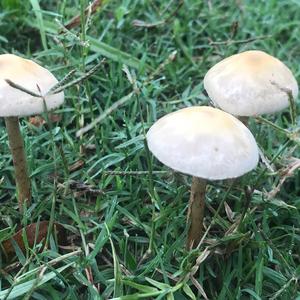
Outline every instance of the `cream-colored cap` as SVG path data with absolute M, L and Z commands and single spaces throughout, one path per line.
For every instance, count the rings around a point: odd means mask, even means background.
M 298 85 L 292 73 L 286 65 L 276 58 L 261 51 L 253 50 L 240 53 L 229 57 L 218 63 L 209 70 L 205 76 L 204 81 L 204 86 L 209 96 L 216 106 L 229 113 L 239 116 L 252 116 L 279 111 L 285 108 L 289 105 L 288 94 L 281 89 L 287 89 L 291 91 L 295 100 L 298 94 Z
M 17 84 L 37 94 L 42 94 L 45 98 L 46 106 L 48 110 L 54 109 L 62 104 L 64 100 L 64 93 L 62 92 L 49 96 L 45 96 L 51 87 L 53 87 L 58 81 L 49 71 L 32 61 L 10 54 L 0 55 L 0 117 L 19 116 L 24 116 L 43 113 L 44 111 L 44 106 L 42 98 L 34 97 L 18 89 L 12 87 L 4 80 L 8 79 Z
M 160 162 L 177 171 L 198 177 L 214 180 L 238 177 L 255 168 L 258 162 L 258 148 L 254 137 L 245 125 L 233 116 L 227 113 L 215 108 L 203 106 L 197 106 L 182 109 L 167 115 L 158 120 L 149 130 L 147 134 L 147 140 L 149 149 Z

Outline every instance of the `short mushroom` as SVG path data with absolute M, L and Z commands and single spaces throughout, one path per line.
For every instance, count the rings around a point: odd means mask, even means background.
M 278 59 L 262 51 L 252 50 L 240 53 L 229 57 L 219 62 L 210 69 L 205 76 L 204 81 L 204 86 L 210 98 L 215 105 L 225 111 L 237 116 L 246 117 L 264 114 L 274 113 L 288 107 L 289 103 L 288 95 L 286 91 L 291 91 L 294 99 L 296 99 L 298 92 L 298 85 L 290 69 Z
M 215 108 L 204 106 L 196 106 L 178 110 L 163 117 L 156 122 L 149 130 L 146 137 L 149 149 L 158 160 L 167 166 L 177 171 L 193 176 L 190 199 L 188 216 L 189 230 L 187 244 L 188 248 L 196 247 L 201 239 L 204 213 L 205 201 L 206 180 L 219 180 L 238 177 L 246 173 L 255 168 L 258 162 L 258 148 L 255 140 L 248 128 L 241 123 L 238 119 L 227 113 Z
M 10 149 L 12 154 L 15 171 L 15 177 L 18 194 L 18 203 L 21 211 L 25 201 L 30 202 L 31 194 L 30 181 L 24 148 L 24 144 L 20 130 L 18 117 L 25 116 L 40 114 L 45 111 L 45 107 L 49 110 L 53 109 L 61 105 L 64 100 L 64 96 L 63 92 L 50 95 L 47 94 L 51 87 L 58 83 L 57 79 L 46 69 L 34 62 L 11 54 L 0 55 L 0 117 L 4 117 L 8 135 Z M 8 84 L 8 80 L 34 93 L 42 97 L 36 97 L 29 94 Z

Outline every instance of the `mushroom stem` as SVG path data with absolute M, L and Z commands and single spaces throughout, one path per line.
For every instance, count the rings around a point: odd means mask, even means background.
M 249 117 L 247 116 L 240 116 L 238 119 L 247 127 L 248 127 Z
M 188 230 L 187 248 L 189 249 L 197 247 L 201 239 L 202 235 L 203 220 L 204 216 L 205 202 L 206 180 L 197 177 L 193 177 L 192 180 L 191 192 L 187 220 L 188 224 L 190 224 L 189 231 Z
M 9 144 L 13 158 L 13 162 L 15 170 L 15 177 L 18 194 L 18 202 L 20 211 L 22 211 L 23 205 L 25 201 L 29 204 L 31 197 L 30 180 L 28 172 L 27 163 L 24 148 L 24 144 L 22 136 L 20 130 L 18 117 L 6 117 L 5 122 L 8 134 Z

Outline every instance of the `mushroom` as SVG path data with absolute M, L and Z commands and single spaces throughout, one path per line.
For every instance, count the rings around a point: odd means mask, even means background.
M 255 168 L 258 162 L 258 148 L 255 140 L 248 128 L 241 123 L 238 119 L 227 113 L 215 108 L 204 106 L 196 106 L 178 110 L 163 117 L 156 122 L 149 130 L 146 137 L 149 149 L 158 160 L 167 166 L 177 171 L 193 176 L 190 197 L 188 216 L 189 229 L 187 243 L 187 248 L 196 247 L 201 240 L 205 202 L 206 180 L 219 180 L 238 177 L 246 173 Z
M 289 105 L 289 96 L 287 91 L 291 91 L 293 98 L 296 99 L 298 92 L 298 85 L 290 69 L 278 59 L 262 51 L 252 50 L 240 53 L 229 57 L 219 62 L 210 69 L 205 76 L 204 81 L 204 86 L 210 98 L 215 105 L 225 111 L 237 116 L 246 117 L 272 113 L 279 111 L 285 108 Z
M 24 144 L 20 130 L 18 117 L 44 113 L 45 109 L 50 110 L 60 106 L 64 100 L 64 96 L 63 92 L 57 94 L 47 95 L 51 87 L 58 83 L 57 79 L 46 69 L 34 62 L 11 54 L 4 54 L 0 56 L 0 117 L 4 117 L 8 135 L 10 149 L 12 154 L 15 173 L 15 177 L 18 194 L 18 202 L 21 212 L 24 201 L 30 202 L 31 194 L 30 181 L 24 148 Z M 20 86 L 26 90 L 31 91 L 32 95 L 11 86 L 15 84 Z M 35 94 L 40 95 L 40 97 L 32 96 Z

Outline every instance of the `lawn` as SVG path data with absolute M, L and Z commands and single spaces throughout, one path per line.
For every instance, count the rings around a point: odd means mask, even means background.
M 207 236 L 197 249 L 189 251 L 185 248 L 187 232 L 186 221 L 191 178 L 168 169 L 152 156 L 146 145 L 145 133 L 156 120 L 167 113 L 192 105 L 211 105 L 203 86 L 203 79 L 209 68 L 227 56 L 247 50 L 259 49 L 279 58 L 291 69 L 298 82 L 300 78 L 300 2 L 295 0 L 213 1 L 189 0 L 98 0 L 88 9 L 89 0 L 26 0 L 2 0 L 0 4 L 0 54 L 13 53 L 34 61 L 49 69 L 60 81 L 68 74 L 69 85 L 64 82 L 65 104 L 50 114 L 20 119 L 30 173 L 32 189 L 32 204 L 21 213 L 18 209 L 13 167 L 4 120 L 0 121 L 0 299 L 165 299 L 169 300 L 206 299 L 300 299 L 300 199 L 299 144 L 300 116 L 293 122 L 290 110 L 249 120 L 249 128 L 255 137 L 262 153 L 258 167 L 239 179 L 208 182 L 204 225 Z M 296 110 L 300 111 L 299 102 L 296 98 Z M 89 72 L 96 66 L 93 75 Z

